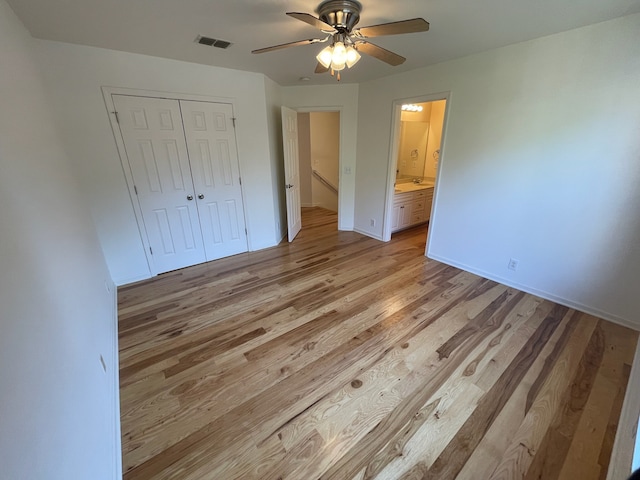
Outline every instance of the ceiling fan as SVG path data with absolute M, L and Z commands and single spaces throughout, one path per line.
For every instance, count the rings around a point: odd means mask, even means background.
M 337 79 L 340 80 L 340 71 L 346 67 L 351 68 L 360 58 L 360 53 L 372 56 L 390 65 L 395 66 L 402 64 L 406 58 L 369 42 L 367 38 L 374 37 L 428 31 L 429 23 L 421 18 L 417 18 L 358 28 L 354 28 L 359 21 L 362 7 L 358 1 L 352 0 L 326 0 L 319 5 L 317 11 L 319 18 L 307 13 L 287 12 L 286 14 L 317 28 L 327 35 L 323 38 L 315 38 L 287 43 L 259 49 L 251 51 L 255 54 L 263 53 L 295 46 L 329 42 L 331 43 L 316 56 L 318 63 L 314 73 L 323 73 L 330 70 L 332 75 L 337 71 Z

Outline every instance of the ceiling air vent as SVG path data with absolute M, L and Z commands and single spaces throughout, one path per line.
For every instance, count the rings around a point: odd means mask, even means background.
M 226 41 L 212 38 L 199 35 L 196 39 L 197 43 L 209 46 L 213 46 L 219 48 L 224 49 L 228 48 L 231 44 L 231 42 Z

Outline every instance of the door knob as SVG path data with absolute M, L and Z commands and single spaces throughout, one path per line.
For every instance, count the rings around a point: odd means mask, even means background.
M 204 194 L 199 194 L 198 197 L 200 199 L 204 199 Z
M 192 201 L 194 197 L 192 195 L 188 195 L 187 198 L 188 201 Z

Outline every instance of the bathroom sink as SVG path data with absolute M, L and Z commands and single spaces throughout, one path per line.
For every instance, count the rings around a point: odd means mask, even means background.
M 432 182 L 424 182 L 419 184 L 413 183 L 400 183 L 395 185 L 394 192 L 397 193 L 402 193 L 411 192 L 424 189 L 433 188 L 435 184 Z

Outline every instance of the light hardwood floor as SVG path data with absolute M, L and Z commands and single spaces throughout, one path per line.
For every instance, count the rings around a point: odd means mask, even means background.
M 350 232 L 336 232 L 336 216 L 322 209 L 305 210 L 302 231 L 293 243 L 180 270 L 119 289 L 119 326 L 122 438 L 125 479 L 431 479 L 604 479 L 638 336 L 636 332 L 425 258 L 425 226 L 399 233 L 387 244 Z

